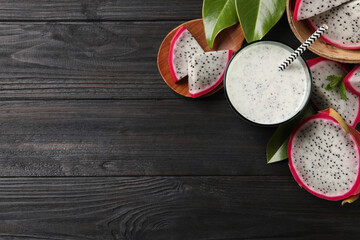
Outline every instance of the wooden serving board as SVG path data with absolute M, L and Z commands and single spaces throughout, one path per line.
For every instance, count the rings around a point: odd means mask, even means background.
M 329 59 L 340 62 L 349 63 L 360 63 L 360 49 L 343 49 L 332 45 L 325 42 L 320 38 L 309 47 L 310 50 L 316 54 Z M 293 17 L 294 14 L 295 0 L 288 0 L 286 8 L 287 13 L 287 17 L 290 27 L 294 34 L 302 44 L 314 31 L 310 28 L 305 20 L 299 21 L 295 21 Z
M 169 51 L 170 47 L 170 43 L 175 33 L 180 26 L 185 26 L 191 33 L 199 43 L 202 48 L 206 51 L 228 50 L 229 48 L 235 52 L 241 48 L 244 38 L 244 36 L 240 24 L 235 25 L 222 31 L 217 37 L 215 41 L 213 49 L 210 49 L 207 44 L 204 32 L 204 28 L 202 19 L 195 19 L 187 22 L 179 26 L 174 29 L 166 36 L 161 45 L 158 52 L 157 62 L 159 71 L 163 79 L 168 86 L 173 90 L 179 94 L 186 97 L 190 97 L 189 93 L 187 77 L 177 83 L 175 83 L 171 76 L 169 68 L 168 59 Z M 222 82 L 218 87 L 204 96 L 210 96 L 218 91 L 223 88 Z

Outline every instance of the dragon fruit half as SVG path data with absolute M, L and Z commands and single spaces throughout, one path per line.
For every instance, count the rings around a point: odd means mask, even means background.
M 349 49 L 360 49 L 360 0 L 354 0 L 334 8 L 315 16 L 308 19 L 309 26 L 314 30 L 318 28 L 323 24 L 327 24 L 329 28 L 321 37 L 324 41 L 331 44 L 342 48 Z M 314 0 L 311 2 L 315 2 Z
M 203 53 L 204 51 L 196 40 L 191 34 L 184 26 L 180 26 L 176 32 L 170 44 L 170 48 L 168 60 L 170 69 L 170 72 L 173 79 L 176 82 L 187 76 L 188 72 L 188 62 L 190 58 L 194 55 L 198 53 Z
M 289 166 L 291 172 L 297 183 L 315 196 L 325 199 L 335 201 L 346 199 L 345 202 L 351 202 L 357 199 L 360 188 L 360 149 L 358 145 L 360 138 L 359 133 L 353 128 L 347 125 L 334 110 L 329 109 L 310 117 L 301 122 L 292 132 L 288 146 Z
M 297 20 L 295 21 L 306 19 L 314 16 L 324 12 L 340 5 L 346 2 L 351 1 L 349 0 L 300 0 L 296 0 L 294 11 L 294 20 Z
M 360 65 L 357 65 L 351 72 L 347 74 L 347 75 L 344 79 L 344 84 L 347 89 L 353 93 L 360 96 Z
M 189 93 L 191 97 L 195 98 L 205 94 L 211 91 L 217 87 L 223 80 L 226 67 L 232 56 L 232 50 L 224 50 L 218 51 L 206 52 L 194 55 L 191 59 L 188 66 L 189 72 L 189 78 L 188 83 L 189 89 Z
M 349 71 L 346 65 L 336 62 L 320 57 L 306 61 L 308 62 L 312 76 L 312 82 L 313 86 L 312 88 L 311 99 L 315 106 L 320 110 L 324 109 L 331 108 L 335 109 L 345 120 L 349 125 L 354 126 L 360 121 L 360 97 L 348 91 L 346 93 L 348 100 L 342 100 L 338 88 L 328 92 L 325 88 L 329 82 L 325 79 L 330 75 L 341 75 L 346 76 Z

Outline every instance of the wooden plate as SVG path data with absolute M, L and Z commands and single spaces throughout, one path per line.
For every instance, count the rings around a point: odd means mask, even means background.
M 241 47 L 244 37 L 241 27 L 239 24 L 233 26 L 222 31 L 217 37 L 215 41 L 213 49 L 209 48 L 206 42 L 203 23 L 202 19 L 197 19 L 186 22 L 187 23 L 181 24 L 186 27 L 199 43 L 202 48 L 206 51 L 223 50 L 231 49 L 235 52 L 239 50 Z M 166 36 L 161 45 L 158 53 L 157 62 L 159 71 L 163 79 L 168 86 L 176 92 L 181 95 L 186 97 L 190 97 L 189 93 L 187 77 L 179 82 L 175 83 L 170 74 L 168 59 L 169 51 L 170 47 L 170 43 L 174 35 L 177 30 L 181 25 L 180 25 L 174 29 Z M 203 96 L 210 96 L 218 91 L 223 88 L 222 82 L 218 87 Z
M 316 54 L 335 61 L 347 63 L 360 63 L 360 50 L 343 49 L 326 43 L 321 39 L 319 39 L 313 44 L 308 48 Z M 296 0 L 287 0 L 287 4 L 286 8 L 287 14 L 287 18 L 291 29 L 300 42 L 304 42 L 313 32 L 309 27 L 306 21 L 295 21 L 293 18 L 294 12 L 294 8 Z

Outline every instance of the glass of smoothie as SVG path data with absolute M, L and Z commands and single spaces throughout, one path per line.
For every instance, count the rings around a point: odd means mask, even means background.
M 241 117 L 254 124 L 262 126 L 277 126 L 289 121 L 298 115 L 305 107 L 309 100 L 311 91 L 311 74 L 305 60 L 300 56 L 286 68 L 282 71 L 277 68 L 294 50 L 290 47 L 282 43 L 270 41 L 259 41 L 250 44 L 235 54 L 228 65 L 225 75 L 224 84 L 225 94 L 231 106 Z

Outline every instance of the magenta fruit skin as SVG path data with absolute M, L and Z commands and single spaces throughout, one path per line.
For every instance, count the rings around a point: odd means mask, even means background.
M 359 96 L 360 96 L 360 92 L 355 89 L 352 84 L 352 82 L 357 82 L 355 81 L 351 81 L 351 80 L 357 72 L 360 74 L 360 65 L 357 65 L 347 74 L 343 81 L 346 88 L 351 92 Z M 360 75 L 359 77 L 359 85 L 360 83 Z
M 212 86 L 200 92 L 194 94 L 190 92 L 189 93 L 192 98 L 196 98 L 206 94 L 210 92 L 216 88 L 217 86 L 223 82 L 224 77 L 226 69 L 225 67 L 221 75 L 215 82 Z M 227 65 L 232 57 L 233 53 L 233 51 L 232 50 L 228 50 L 228 54 L 227 63 Z
M 318 119 L 325 119 L 330 120 L 340 125 L 333 117 L 329 116 L 329 113 L 321 112 L 317 114 L 309 117 L 301 122 L 293 131 L 290 137 L 288 146 L 289 168 L 295 180 L 299 185 L 301 187 L 317 197 L 332 201 L 337 201 L 345 199 L 358 194 L 360 191 L 360 174 L 359 176 L 360 168 L 360 163 L 358 166 L 357 172 L 357 176 L 353 186 L 349 191 L 342 195 L 334 196 L 326 196 L 310 189 L 300 178 L 293 164 L 294 158 L 293 160 L 292 154 L 294 137 L 295 137 L 297 132 L 307 123 L 310 121 Z M 359 145 L 358 146 L 359 133 L 353 128 L 349 125 L 350 132 L 347 134 L 351 134 L 354 141 L 356 143 L 357 151 L 360 152 Z

